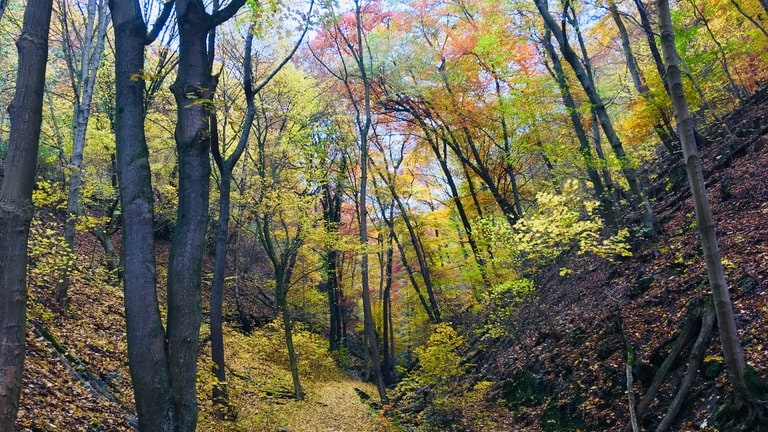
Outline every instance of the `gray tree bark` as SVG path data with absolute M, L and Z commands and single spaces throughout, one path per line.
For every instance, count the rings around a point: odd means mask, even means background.
M 106 0 L 88 0 L 85 15 L 85 29 L 77 29 L 69 16 L 68 7 L 65 1 L 59 1 L 59 18 L 64 29 L 74 29 L 78 41 L 82 41 L 82 46 L 76 48 L 68 32 L 63 35 L 63 49 L 74 93 L 73 109 L 74 113 L 72 126 L 73 134 L 73 149 L 67 169 L 69 177 L 67 204 L 67 218 L 64 230 L 64 238 L 69 249 L 74 253 L 75 241 L 75 230 L 77 218 L 85 213 L 81 203 L 82 170 L 83 156 L 86 140 L 86 134 L 98 69 L 102 65 L 101 58 L 104 48 L 109 21 L 107 4 Z M 60 277 L 56 288 L 55 299 L 63 307 L 67 307 L 68 290 L 70 282 L 69 273 L 72 268 L 68 267 Z M 80 52 L 79 60 L 75 54 L 78 48 Z
M 641 184 L 638 179 L 636 170 L 633 165 L 613 127 L 612 122 L 602 99 L 598 93 L 594 83 L 589 74 L 580 61 L 577 55 L 573 50 L 560 27 L 549 12 L 545 0 L 535 0 L 536 5 L 547 26 L 557 41 L 564 59 L 568 62 L 574 71 L 596 113 L 602 128 L 614 152 L 619 160 L 622 171 L 629 185 L 631 191 L 638 203 L 644 227 L 653 232 L 655 228 L 655 223 L 653 211 Z
M 682 81 L 675 44 L 675 38 L 667 0 L 656 0 L 659 11 L 659 26 L 666 65 L 666 74 L 669 82 L 677 126 L 683 149 L 683 158 L 688 176 L 700 239 L 707 269 L 708 278 L 712 293 L 722 347 L 730 380 L 737 394 L 748 399 L 750 397 L 745 374 L 745 363 L 743 351 L 738 336 L 734 313 L 722 264 L 716 234 L 715 224 L 707 196 L 701 163 L 694 136 L 693 125 L 683 88 Z
M 43 96 L 48 53 L 48 45 L 52 0 L 30 0 L 25 10 L 22 31 L 16 43 L 19 55 L 15 95 L 8 110 L 11 122 L 9 147 L 4 166 L 5 173 L 0 191 L 0 431 L 12 431 L 16 420 L 22 380 L 25 346 L 27 248 L 30 224 L 33 216 L 32 194 L 36 169 L 43 105 Z
M 179 28 L 179 65 L 176 81 L 170 86 L 177 104 L 177 119 L 175 134 L 179 171 L 177 220 L 171 244 L 168 268 L 168 318 L 167 323 L 169 366 L 178 430 L 195 430 L 197 421 L 196 372 L 201 316 L 200 278 L 208 219 L 211 141 L 213 134 L 211 127 L 211 113 L 214 108 L 212 103 L 217 81 L 212 75 L 207 38 L 209 31 L 230 18 L 246 1 L 234 0 L 212 15 L 207 13 L 202 0 L 176 0 L 176 15 Z
M 176 432 L 176 428 L 165 333 L 157 300 L 157 281 L 154 245 L 154 203 L 147 145 L 144 130 L 144 82 L 135 78 L 144 67 L 144 46 L 152 41 L 170 14 L 173 3 L 167 3 L 152 32 L 148 35 L 138 0 L 109 0 L 114 24 L 115 46 L 116 107 L 115 126 L 118 185 L 122 209 L 125 310 L 129 365 L 140 431 Z

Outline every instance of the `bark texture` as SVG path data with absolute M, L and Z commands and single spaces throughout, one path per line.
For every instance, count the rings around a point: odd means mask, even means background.
M 26 299 L 26 270 L 29 229 L 33 213 L 32 195 L 35 174 L 42 117 L 44 84 L 48 53 L 48 38 L 52 4 L 52 0 L 30 0 L 25 9 L 22 32 L 16 43 L 19 54 L 15 96 L 9 108 L 11 124 L 9 146 L 5 162 L 5 174 L 0 192 L 0 431 L 12 431 L 16 420 L 22 379 L 25 347 Z
M 157 300 L 157 282 L 153 224 L 154 216 L 149 155 L 144 130 L 144 82 L 135 78 L 144 67 L 144 48 L 148 40 L 139 1 L 110 0 L 110 8 L 114 23 L 115 39 L 116 115 L 115 127 L 118 183 L 122 210 L 125 305 L 129 362 L 140 431 L 175 431 L 175 412 L 171 395 L 171 385 L 164 330 Z
M 700 239 L 707 269 L 708 278 L 712 293 L 721 342 L 729 376 L 736 392 L 748 400 L 750 396 L 745 374 L 745 363 L 743 351 L 739 341 L 733 308 L 728 290 L 719 250 L 714 221 L 706 192 L 702 168 L 694 135 L 693 125 L 683 88 L 668 0 L 656 0 L 659 11 L 659 25 L 667 75 L 677 126 L 683 149 L 683 158 L 688 176 Z

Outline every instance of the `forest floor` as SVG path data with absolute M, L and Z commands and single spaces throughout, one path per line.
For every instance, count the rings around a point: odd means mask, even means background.
M 30 292 L 27 332 L 27 351 L 17 431 L 73 431 L 106 432 L 133 431 L 136 419 L 128 367 L 122 290 L 93 274 L 91 266 L 99 266 L 100 246 L 90 237 L 84 235 L 77 249 L 84 258 L 78 261 L 81 272 L 72 279 L 70 308 L 65 312 L 52 301 L 52 292 L 44 277 L 33 277 Z M 221 420 L 215 415 L 209 399 L 213 385 L 207 324 L 204 319 L 199 367 L 198 393 L 200 401 L 199 431 L 220 432 L 230 431 L 283 432 L 371 432 L 384 430 L 385 420 L 358 395 L 358 390 L 375 396 L 375 386 L 349 378 L 329 356 L 321 338 L 299 328 L 294 338 L 302 360 L 300 365 L 306 398 L 301 402 L 293 400 L 291 382 L 281 330 L 277 323 L 263 326 L 246 335 L 230 327 L 225 328 L 230 398 L 236 415 L 235 420 Z M 159 261 L 162 269 L 167 246 L 160 246 Z

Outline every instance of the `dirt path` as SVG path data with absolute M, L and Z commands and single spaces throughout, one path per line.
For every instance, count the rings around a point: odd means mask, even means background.
M 284 406 L 284 414 L 286 422 L 283 430 L 294 432 L 376 432 L 385 431 L 384 427 L 377 422 L 376 415 L 366 403 L 362 402 L 359 396 L 355 393 L 355 388 L 359 388 L 368 394 L 375 395 L 376 391 L 375 387 L 365 383 L 350 381 L 334 382 L 316 383 L 315 388 L 309 389 L 306 401 Z

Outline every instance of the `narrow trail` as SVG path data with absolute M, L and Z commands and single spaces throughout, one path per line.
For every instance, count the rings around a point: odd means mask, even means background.
M 368 394 L 375 395 L 376 391 L 375 387 L 366 383 L 350 381 L 318 383 L 308 391 L 307 401 L 292 403 L 283 407 L 286 423 L 282 430 L 294 432 L 382 432 L 387 429 L 376 420 L 377 415 L 367 403 L 363 402 L 357 394 L 354 388 L 358 388 Z

